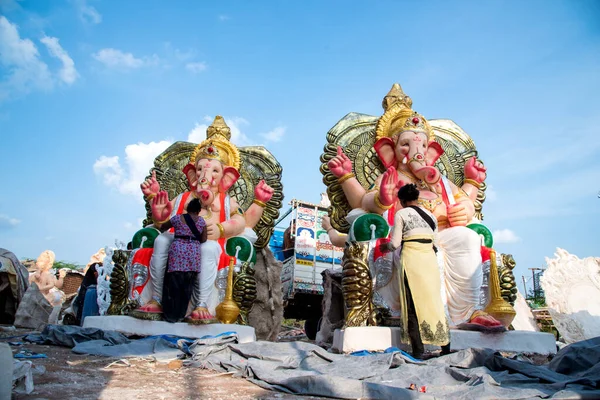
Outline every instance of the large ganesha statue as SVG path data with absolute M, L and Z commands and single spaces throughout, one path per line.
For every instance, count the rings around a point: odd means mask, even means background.
M 429 120 L 412 110 L 412 100 L 395 84 L 383 100 L 384 113 L 380 118 L 352 112 L 338 122 L 327 134 L 327 143 L 321 157 L 323 178 L 331 203 L 329 210 L 332 224 L 338 231 L 349 233 L 345 248 L 343 288 L 346 310 L 346 326 L 393 324 L 400 312 L 397 276 L 392 260 L 393 254 L 380 252 L 380 244 L 388 240 L 389 227 L 379 237 L 372 218 L 373 236 L 359 240 L 357 217 L 376 214 L 384 224 L 393 225 L 395 211 L 401 207 L 397 198 L 398 188 L 409 183 L 416 184 L 420 191 L 418 204 L 436 216 L 439 231 L 437 243 L 442 289 L 441 296 L 446 306 L 451 326 L 482 331 L 498 331 L 509 325 L 514 312 L 506 300 L 512 300 L 517 289 L 509 265 L 510 256 L 497 255 L 492 248 L 493 240 L 491 233 L 481 222 L 483 218 L 481 211 L 485 196 L 486 169 L 478 159 L 474 143 L 464 131 L 450 120 Z
M 223 299 L 227 282 L 227 273 L 230 256 L 240 256 L 237 260 L 238 268 L 245 262 L 239 277 L 249 275 L 245 272 L 256 260 L 256 250 L 266 246 L 272 233 L 283 199 L 281 179 L 282 168 L 273 155 L 261 146 L 238 147 L 230 142 L 231 130 L 220 115 L 207 130 L 207 138 L 199 144 L 184 142 L 175 143 L 156 158 L 154 167 L 141 188 L 146 200 L 147 218 L 144 222 L 145 228 L 137 232 L 132 241 L 133 249 L 123 273 L 128 281 L 127 307 L 124 303 L 120 310 L 128 310 L 132 304 L 139 307 L 129 314 L 146 319 L 161 319 L 161 305 L 163 282 L 167 265 L 169 247 L 175 238 L 173 232 L 168 230 L 160 233 L 160 225 L 175 215 L 185 213 L 187 204 L 194 198 L 198 198 L 203 206 L 200 215 L 206 220 L 208 240 L 201 244 L 201 269 L 197 281 L 189 283 L 194 285 L 188 322 L 199 323 L 216 322 L 215 309 Z M 250 281 L 249 286 L 252 290 L 241 288 L 240 303 L 248 304 L 249 300 L 243 297 L 256 297 L 255 288 Z

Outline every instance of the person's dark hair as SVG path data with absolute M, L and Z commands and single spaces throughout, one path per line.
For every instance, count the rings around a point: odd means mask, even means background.
M 405 203 L 415 201 L 418 199 L 419 195 L 419 190 L 418 190 L 416 185 L 414 184 L 407 184 L 399 189 L 398 193 L 398 197 L 401 202 Z
M 188 203 L 187 208 L 187 212 L 191 214 L 198 214 L 201 210 L 202 209 L 200 201 L 196 198 L 194 198 Z

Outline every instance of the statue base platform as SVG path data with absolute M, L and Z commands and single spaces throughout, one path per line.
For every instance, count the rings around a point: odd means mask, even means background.
M 107 316 L 90 316 L 85 318 L 83 328 L 96 328 L 104 330 L 113 330 L 128 335 L 150 336 L 157 335 L 173 335 L 190 338 L 200 338 L 208 335 L 212 336 L 227 332 L 236 332 L 238 336 L 238 343 L 246 343 L 256 341 L 255 331 L 254 327 L 234 324 L 219 324 L 221 323 L 206 324 L 170 323 L 163 321 L 154 321 L 137 319 L 129 316 L 115 315 Z
M 451 350 L 460 350 L 470 348 L 489 348 L 497 351 L 534 354 L 552 355 L 557 353 L 555 336 L 549 333 L 525 331 L 509 331 L 494 334 L 452 329 L 451 334 Z M 410 352 L 410 345 L 401 342 L 400 327 L 352 327 L 344 329 L 337 329 L 334 333 L 332 351 L 340 353 L 350 353 L 363 350 L 376 352 L 385 350 L 390 347 L 396 347 Z M 425 345 L 426 351 L 432 351 L 440 347 Z

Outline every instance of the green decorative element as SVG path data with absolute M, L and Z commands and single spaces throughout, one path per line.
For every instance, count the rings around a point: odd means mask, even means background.
M 370 241 L 372 237 L 372 226 L 375 230 L 375 239 L 386 238 L 389 234 L 390 228 L 386 220 L 382 216 L 375 214 L 364 214 L 356 219 L 352 225 L 352 230 L 354 238 L 357 242 Z
M 228 255 L 235 258 L 237 252 L 237 258 L 242 262 L 247 262 L 251 261 L 254 255 L 254 248 L 249 240 L 243 237 L 239 236 L 234 237 L 230 238 L 226 241 L 225 250 Z M 240 249 L 238 253 L 238 246 Z
M 160 235 L 160 231 L 152 227 L 147 227 L 149 228 L 144 228 L 136 232 L 133 237 L 132 242 L 133 250 L 141 247 L 146 248 L 152 248 L 154 244 L 155 239 Z M 142 244 L 143 237 L 145 239 Z
M 491 232 L 485 225 L 481 224 L 473 223 L 475 224 L 471 224 L 467 225 L 467 228 L 469 228 L 476 232 L 478 235 L 482 235 L 484 238 L 484 243 L 485 247 L 492 248 L 493 246 L 493 236 Z

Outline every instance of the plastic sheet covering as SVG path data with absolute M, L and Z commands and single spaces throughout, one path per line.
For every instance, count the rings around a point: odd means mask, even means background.
M 423 398 L 484 399 L 571 398 L 600 398 L 600 337 L 565 346 L 548 365 L 539 366 L 526 361 L 506 358 L 489 349 L 469 349 L 425 361 L 417 361 L 398 352 L 371 354 L 360 356 L 332 354 L 313 344 L 304 342 L 258 342 L 238 344 L 234 332 L 194 340 L 160 336 L 131 341 L 118 339 L 120 334 L 66 326 L 49 326 L 39 337 L 46 343 L 67 344 L 79 343 L 73 350 L 82 353 L 108 355 L 118 357 L 152 355 L 158 357 L 188 356 L 185 366 L 207 368 L 220 372 L 232 372 L 253 382 L 261 387 L 293 394 L 320 396 L 342 399 L 400 399 Z M 407 389 L 412 384 L 419 388 L 426 386 L 426 394 Z M 28 341 L 36 336 L 28 335 Z
M 215 351 L 209 346 L 189 349 L 194 353 L 189 365 L 227 372 L 233 371 L 262 387 L 294 394 L 321 396 L 345 399 L 359 398 L 368 399 L 400 399 L 432 396 L 438 398 L 485 399 L 564 398 L 600 398 L 600 337 L 564 347 L 550 364 L 543 366 L 506 358 L 491 350 L 469 349 L 423 362 L 414 362 L 400 353 L 377 354 L 360 357 L 332 354 L 312 344 L 301 342 L 276 343 L 260 342 L 221 346 Z M 427 387 L 426 395 L 406 389 L 412 384 Z
M 62 325 L 47 325 L 41 333 L 32 333 L 25 337 L 25 340 L 39 344 L 50 344 L 68 347 L 73 347 L 80 343 L 95 340 L 102 340 L 108 345 L 115 345 L 132 342 L 127 337 L 122 334 L 115 331 L 105 331 L 95 328 L 84 328 L 76 326 Z

